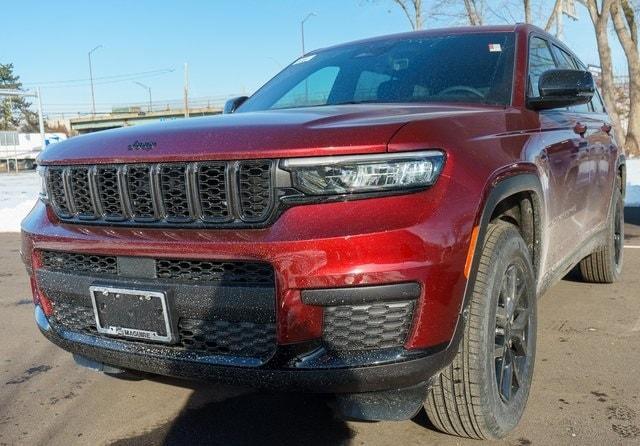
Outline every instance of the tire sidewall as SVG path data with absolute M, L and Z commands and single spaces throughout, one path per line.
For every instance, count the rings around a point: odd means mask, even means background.
M 488 271 L 487 285 L 484 291 L 487 304 L 484 308 L 483 327 L 482 333 L 484 337 L 479 350 L 479 359 L 483 364 L 482 371 L 483 375 L 481 381 L 483 388 L 481 393 L 482 405 L 490 409 L 485 414 L 487 426 L 494 437 L 501 437 L 515 427 L 522 416 L 528 398 L 535 360 L 536 331 L 537 327 L 535 280 L 528 249 L 515 227 L 507 227 L 501 234 L 491 254 L 491 262 Z M 508 266 L 514 263 L 521 267 L 524 272 L 526 287 L 525 291 L 532 317 L 530 318 L 531 334 L 528 341 L 528 348 L 531 353 L 525 372 L 529 381 L 522 385 L 512 400 L 507 402 L 503 401 L 497 387 L 494 355 L 496 311 L 503 276 Z
M 611 254 L 609 260 L 611 265 L 610 270 L 613 275 L 613 281 L 617 281 L 621 275 L 624 262 L 624 205 L 622 195 L 619 189 L 616 186 L 613 196 L 613 201 L 611 209 L 610 225 L 609 247 Z M 620 218 L 621 244 L 619 263 L 616 263 L 615 252 L 615 230 L 616 218 Z

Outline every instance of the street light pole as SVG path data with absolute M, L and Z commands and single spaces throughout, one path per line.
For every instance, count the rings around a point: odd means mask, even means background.
M 88 52 L 89 65 L 90 79 L 91 90 L 92 110 L 92 115 L 95 115 L 95 102 L 94 87 L 93 80 L 92 65 L 92 61 L 91 56 L 93 52 L 102 47 L 102 45 L 98 45 Z
M 303 57 L 305 53 L 305 45 L 304 28 L 304 24 L 310 17 L 318 15 L 314 12 L 310 12 L 301 22 L 301 35 L 302 53 Z
M 152 99 L 151 88 L 148 86 L 137 81 L 132 81 L 136 84 L 140 86 L 148 91 L 149 99 L 149 104 L 148 111 L 151 112 L 152 110 Z

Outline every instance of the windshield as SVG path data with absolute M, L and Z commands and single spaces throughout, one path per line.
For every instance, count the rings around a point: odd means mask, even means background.
M 510 103 L 514 52 L 514 33 L 470 33 L 444 36 L 407 37 L 403 39 L 384 40 L 341 46 L 336 48 L 314 52 L 299 59 L 281 72 L 250 98 L 239 108 L 238 112 L 317 106 L 362 103 L 404 103 L 459 102 L 506 105 Z

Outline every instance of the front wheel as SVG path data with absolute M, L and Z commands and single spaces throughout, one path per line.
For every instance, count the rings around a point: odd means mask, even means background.
M 425 405 L 428 416 L 435 427 L 446 433 L 471 438 L 483 439 L 500 438 L 513 429 L 521 418 L 527 401 L 533 373 L 536 341 L 536 298 L 534 274 L 529 251 L 517 228 L 505 222 L 498 222 L 489 226 L 469 304 L 469 315 L 456 357 L 452 363 L 435 377 Z

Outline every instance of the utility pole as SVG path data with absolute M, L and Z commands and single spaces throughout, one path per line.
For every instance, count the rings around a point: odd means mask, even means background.
M 307 20 L 313 16 L 317 16 L 318 15 L 314 12 L 310 12 L 300 23 L 301 27 L 301 39 L 302 53 L 303 57 L 305 53 L 305 42 L 304 29 L 304 25 Z
M 149 99 L 148 111 L 151 112 L 152 112 L 152 99 L 151 88 L 148 86 L 142 83 L 137 81 L 132 81 L 136 84 L 140 86 L 148 91 Z
M 41 137 L 42 143 L 42 150 L 44 150 L 45 146 L 45 132 L 43 115 L 42 111 L 42 107 L 40 87 L 37 87 L 36 91 L 37 101 L 38 113 L 39 125 L 39 129 Z
M 93 52 L 102 47 L 102 45 L 98 45 L 88 52 L 89 65 L 90 81 L 91 89 L 92 111 L 92 115 L 95 116 L 95 102 L 94 87 L 93 80 L 92 65 L 92 61 L 91 56 Z
M 185 118 L 189 118 L 189 107 L 188 98 L 189 84 L 188 63 L 185 63 L 184 66 L 184 116 Z

